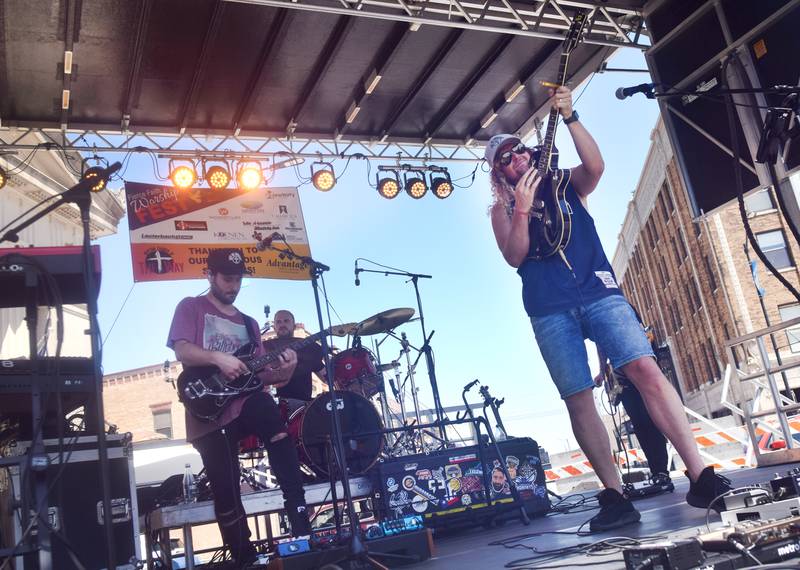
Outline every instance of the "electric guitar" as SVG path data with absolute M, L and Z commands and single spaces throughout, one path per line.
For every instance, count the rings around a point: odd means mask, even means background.
M 177 380 L 178 397 L 190 414 L 201 420 L 210 421 L 217 419 L 230 402 L 239 397 L 261 390 L 264 383 L 256 376 L 259 372 L 278 359 L 281 353 L 287 349 L 298 350 L 314 342 L 329 333 L 328 329 L 287 345 L 281 349 L 267 353 L 258 357 L 253 357 L 256 347 L 252 343 L 248 343 L 239 348 L 233 355 L 240 359 L 248 367 L 249 372 L 231 380 L 222 375 L 215 365 L 184 368 Z
M 550 109 L 547 129 L 536 164 L 537 170 L 542 180 L 533 205 L 529 226 L 529 233 L 531 240 L 531 248 L 530 259 L 539 260 L 554 255 L 567 246 L 571 236 L 571 208 L 566 199 L 566 192 L 570 177 L 570 170 L 557 169 L 558 153 L 553 146 L 559 114 L 558 109 Z M 556 83 L 561 86 L 565 84 L 570 54 L 578 44 L 586 24 L 586 13 L 578 10 L 563 42 Z

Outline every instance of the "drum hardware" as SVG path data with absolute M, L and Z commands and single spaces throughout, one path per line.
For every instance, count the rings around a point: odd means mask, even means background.
M 336 491 L 337 475 L 341 482 L 344 494 L 344 503 L 349 513 L 355 512 L 351 490 L 347 477 L 348 467 L 341 427 L 338 406 L 332 406 L 330 416 L 331 435 L 330 440 L 335 452 L 327 455 L 339 465 L 337 469 L 330 469 L 330 482 L 332 495 Z M 272 250 L 292 261 L 297 261 L 308 267 L 314 297 L 319 329 L 324 330 L 324 325 L 319 288 L 319 278 L 331 268 L 315 260 L 310 256 L 298 255 L 286 241 L 285 237 L 281 236 L 281 247 L 275 246 L 272 239 L 264 240 L 258 239 L 258 248 Z M 378 564 L 368 554 L 356 517 L 350 515 L 348 519 L 349 533 L 343 558 L 369 564 L 374 567 Z M 333 363 L 329 353 L 327 337 L 323 335 L 321 341 L 326 373 L 325 378 L 328 385 L 329 394 L 335 392 Z M 334 515 L 339 519 L 339 503 L 333 502 Z M 345 533 L 337 532 L 337 536 L 343 537 Z M 330 560 L 331 564 L 338 560 Z
M 431 279 L 432 275 L 418 274 L 386 267 L 381 270 L 358 268 L 358 273 L 373 273 L 403 277 L 413 284 L 415 293 L 422 335 L 424 342 L 420 350 L 425 356 L 426 364 L 433 397 L 434 408 L 437 422 L 441 422 L 445 416 L 441 402 L 435 370 L 435 365 L 430 342 L 433 332 L 429 336 L 426 330 L 424 315 L 418 283 L 420 279 Z M 439 428 L 440 436 L 446 446 L 448 442 L 447 435 L 443 428 Z M 412 313 L 402 323 L 411 319 Z M 385 320 L 389 320 L 387 316 Z

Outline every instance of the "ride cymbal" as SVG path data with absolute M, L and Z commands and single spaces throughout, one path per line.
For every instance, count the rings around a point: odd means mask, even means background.
M 358 325 L 357 335 L 364 336 L 387 332 L 408 321 L 414 316 L 415 310 L 411 308 L 396 308 L 384 311 L 374 315 L 362 321 Z

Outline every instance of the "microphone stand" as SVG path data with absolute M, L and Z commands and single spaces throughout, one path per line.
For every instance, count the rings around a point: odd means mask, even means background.
M 348 519 L 350 534 L 348 559 L 354 559 L 365 561 L 375 568 L 384 568 L 378 562 L 371 558 L 361 537 L 349 482 L 348 469 L 340 423 L 334 380 L 334 372 L 328 345 L 327 335 L 321 335 L 321 341 L 326 372 L 326 380 L 331 398 L 331 417 L 332 437 L 330 442 L 333 451 L 331 463 L 336 465 L 339 469 L 330 469 L 330 483 L 332 496 L 336 496 L 337 474 L 341 481 L 344 497 L 344 501 L 348 511 Z M 319 330 L 325 330 L 318 284 L 319 277 L 326 271 L 330 270 L 329 266 L 316 261 L 310 256 L 296 254 L 283 236 L 275 237 L 283 242 L 283 248 L 272 245 L 273 240 L 272 236 L 258 243 L 259 249 L 269 249 L 288 259 L 299 261 L 308 267 L 314 295 L 318 320 Z M 335 519 L 339 520 L 337 501 L 332 504 Z
M 428 374 L 433 396 L 434 404 L 438 427 L 441 439 L 444 443 L 445 447 L 449 447 L 449 442 L 445 428 L 442 424 L 444 416 L 444 411 L 442 406 L 436 377 L 434 361 L 428 335 L 426 330 L 423 310 L 418 283 L 418 279 L 432 279 L 432 275 L 419 274 L 403 271 L 397 271 L 377 270 L 358 268 L 356 272 L 363 272 L 381 274 L 385 276 L 392 275 L 406 277 L 410 279 L 414 286 L 423 338 L 424 342 L 421 348 L 417 349 L 425 355 Z
M 0 239 L 0 243 L 5 241 L 18 242 L 20 232 L 60 206 L 69 203 L 75 203 L 79 208 L 83 233 L 82 254 L 84 284 L 87 295 L 87 309 L 89 320 L 89 334 L 93 367 L 95 404 L 97 408 L 97 429 L 98 455 L 102 485 L 102 499 L 107 568 L 111 569 L 117 567 L 116 561 L 109 475 L 110 471 L 108 459 L 103 400 L 102 396 L 101 347 L 99 340 L 99 329 L 97 321 L 97 287 L 95 283 L 90 231 L 91 189 L 101 181 L 106 182 L 110 176 L 121 168 L 121 163 L 117 162 L 104 170 L 102 176 L 81 180 L 71 188 L 64 192 L 50 205 L 6 232 Z M 37 497 L 37 506 L 40 500 L 46 505 L 46 497 Z

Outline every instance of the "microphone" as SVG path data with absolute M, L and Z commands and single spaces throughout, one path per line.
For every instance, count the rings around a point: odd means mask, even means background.
M 468 391 L 474 386 L 479 383 L 479 379 L 475 379 L 475 380 L 471 382 L 464 387 L 464 392 Z
M 269 248 L 275 239 L 283 239 L 283 235 L 277 232 L 273 232 L 272 234 L 261 240 L 256 244 L 256 249 L 259 251 L 263 251 Z
M 655 98 L 653 91 L 655 84 L 653 83 L 645 83 L 630 87 L 621 87 L 616 90 L 615 94 L 618 99 L 622 100 L 637 93 L 643 93 L 646 97 L 651 99 Z
M 355 260 L 354 266 L 355 282 L 355 286 L 360 286 L 360 280 L 358 276 L 359 272 L 359 269 L 357 265 L 357 260 Z

